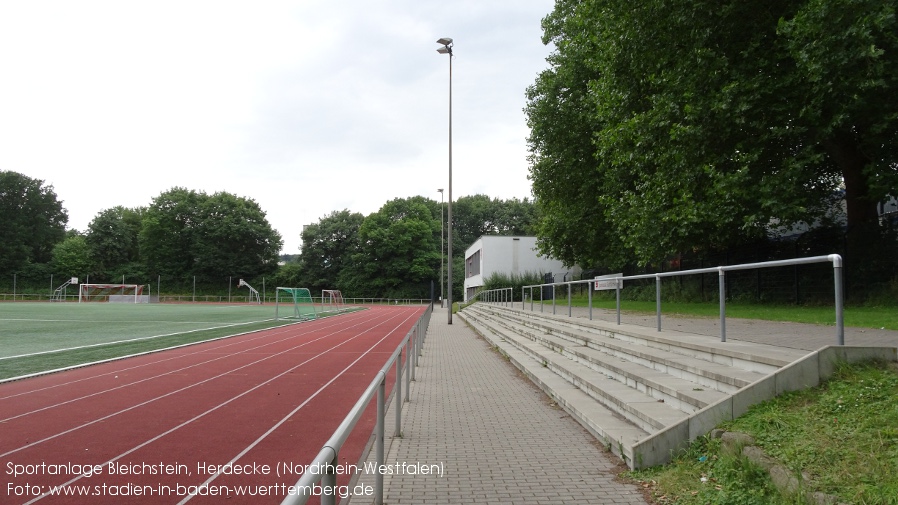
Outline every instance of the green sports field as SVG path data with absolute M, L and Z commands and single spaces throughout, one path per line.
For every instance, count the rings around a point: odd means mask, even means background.
M 13 302 L 0 304 L 0 379 L 18 376 L 168 347 L 283 325 L 291 321 L 274 321 L 275 306 L 240 304 L 154 304 Z

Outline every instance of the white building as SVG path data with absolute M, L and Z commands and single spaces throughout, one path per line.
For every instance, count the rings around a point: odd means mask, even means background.
M 480 289 L 485 280 L 495 273 L 511 276 L 532 273 L 541 276 L 551 272 L 559 282 L 565 275 L 569 281 L 573 275 L 580 275 L 579 267 L 565 268 L 562 262 L 551 258 L 539 255 L 536 246 L 536 237 L 524 236 L 482 236 L 465 251 L 464 301 L 470 300 Z

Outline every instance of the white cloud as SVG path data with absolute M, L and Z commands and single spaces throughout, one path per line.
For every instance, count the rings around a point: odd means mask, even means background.
M 453 68 L 453 197 L 482 193 L 499 198 L 530 197 L 526 158 L 525 89 L 546 65 L 539 21 L 554 8 L 551 0 L 511 2 L 348 1 L 144 1 L 4 2 L 0 7 L 0 143 L 0 169 L 17 171 L 52 184 L 70 215 L 70 227 L 83 230 L 97 213 L 114 205 L 143 206 L 167 188 L 178 186 L 209 192 L 226 191 L 257 200 L 285 241 L 285 252 L 298 253 L 300 228 L 337 209 L 369 214 L 391 199 L 419 195 L 439 200 L 437 189 L 448 184 L 448 56 L 438 54 L 435 39 L 448 36 L 456 40 Z

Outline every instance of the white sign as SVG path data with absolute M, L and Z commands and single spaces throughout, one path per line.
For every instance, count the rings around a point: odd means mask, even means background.
M 602 276 L 598 276 L 594 278 L 594 290 L 612 290 L 622 288 L 622 279 L 616 279 L 616 277 L 622 277 L 623 273 L 617 273 L 615 274 L 610 274 Z

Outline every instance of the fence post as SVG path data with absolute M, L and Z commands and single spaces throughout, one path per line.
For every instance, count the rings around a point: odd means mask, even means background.
M 661 319 L 661 277 L 658 275 L 656 275 L 656 309 L 657 327 L 657 331 L 660 332 L 662 328 Z

